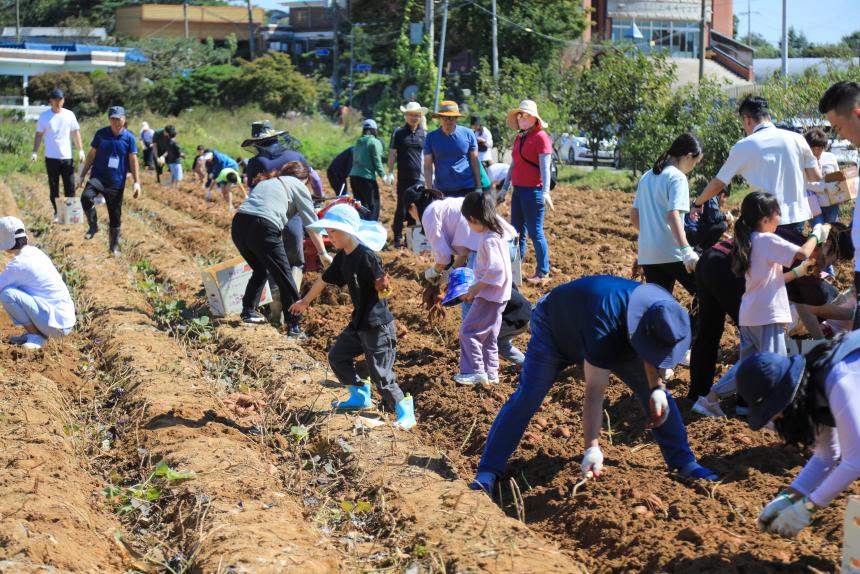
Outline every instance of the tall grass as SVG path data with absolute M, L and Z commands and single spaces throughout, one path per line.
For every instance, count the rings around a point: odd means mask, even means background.
M 560 165 L 558 176 L 559 183 L 564 183 L 585 189 L 615 189 L 627 192 L 634 192 L 638 181 L 629 170 L 616 170 L 608 168 L 601 168 L 594 170 L 584 167 Z

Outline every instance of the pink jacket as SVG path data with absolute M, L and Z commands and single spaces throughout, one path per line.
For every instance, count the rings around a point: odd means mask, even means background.
M 479 234 L 475 234 L 480 240 L 474 267 L 475 281 L 484 285 L 475 297 L 499 303 L 510 301 L 512 285 L 512 274 L 509 248 L 507 241 L 494 232 L 488 230 Z

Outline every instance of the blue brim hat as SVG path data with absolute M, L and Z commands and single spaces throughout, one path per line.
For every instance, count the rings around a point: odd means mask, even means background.
M 467 292 L 469 288 L 473 285 L 475 278 L 473 270 L 467 267 L 460 267 L 452 270 L 449 275 L 447 288 L 445 297 L 442 302 L 442 306 L 454 306 L 460 303 L 460 297 Z
M 328 229 L 334 229 L 342 231 L 352 236 L 356 241 L 377 252 L 382 250 L 387 239 L 387 231 L 382 225 L 375 221 L 369 221 L 361 220 L 357 210 L 348 204 L 338 204 L 332 206 L 320 220 L 305 227 L 309 230 L 326 234 Z
M 628 303 L 627 316 L 628 331 L 631 344 L 642 359 L 657 368 L 674 368 L 683 358 L 690 346 L 692 337 L 688 312 L 663 288 L 654 284 L 644 284 L 635 288 Z
M 801 354 L 787 357 L 773 353 L 765 352 L 752 355 L 744 359 L 739 366 L 736 374 L 737 392 L 749 405 L 748 425 L 753 430 L 758 430 L 762 428 L 794 401 L 806 364 L 805 359 Z

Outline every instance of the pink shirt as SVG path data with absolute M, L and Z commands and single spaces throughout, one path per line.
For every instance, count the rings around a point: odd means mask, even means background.
M 752 232 L 750 266 L 746 276 L 746 289 L 741 301 L 739 320 L 739 326 L 759 326 L 775 324 L 787 324 L 791 322 L 790 308 L 782 268 L 791 267 L 795 257 L 800 248 L 772 233 Z
M 461 213 L 463 198 L 447 198 L 434 201 L 428 205 L 422 217 L 422 224 L 435 261 L 440 264 L 448 264 L 453 255 L 467 255 L 471 251 L 477 251 L 480 241 L 479 236 L 471 231 L 466 220 Z
M 488 230 L 479 234 L 474 234 L 479 240 L 480 244 L 478 248 L 474 266 L 475 281 L 484 284 L 476 296 L 485 300 L 500 303 L 507 302 L 511 298 L 512 277 L 510 253 L 507 241 L 494 232 Z

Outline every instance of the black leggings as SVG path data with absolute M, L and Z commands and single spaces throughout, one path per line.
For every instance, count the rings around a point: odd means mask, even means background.
M 695 297 L 696 293 L 696 286 L 694 274 L 689 273 L 681 262 L 642 265 L 645 277 L 647 283 L 652 283 L 660 286 L 666 289 L 669 293 L 673 293 L 674 286 L 676 281 L 680 283 L 689 294 Z
M 408 206 L 405 205 L 404 194 L 406 190 L 420 182 L 413 180 L 402 180 L 398 177 L 397 184 L 397 201 L 393 221 L 393 234 L 395 242 L 403 239 L 403 234 L 404 222 L 408 225 L 414 225 L 415 223 L 408 211 Z
M 81 195 L 81 206 L 85 212 L 94 209 L 94 199 L 100 192 L 105 199 L 109 220 L 109 226 L 112 228 L 121 228 L 121 217 L 124 189 L 105 188 L 101 191 L 97 190 L 89 181 Z
M 300 298 L 298 291 L 293 281 L 290 267 L 280 229 L 273 223 L 261 217 L 237 212 L 233 219 L 231 229 L 232 238 L 239 252 L 253 270 L 242 299 L 243 312 L 250 312 L 258 307 L 261 294 L 267 279 L 270 275 L 278 287 L 285 315 L 289 323 L 296 322 L 290 320 L 289 307 Z
M 304 252 L 304 228 L 302 224 L 302 219 L 298 214 L 289 219 L 287 225 L 282 232 L 282 236 L 288 261 L 291 267 L 304 267 L 305 263 Z
M 350 185 L 355 199 L 361 202 L 362 206 L 369 210 L 370 214 L 368 215 L 361 214 L 360 217 L 365 220 L 378 221 L 380 212 L 380 194 L 378 184 L 376 179 L 369 179 L 357 176 L 350 176 Z
M 64 192 L 66 197 L 74 197 L 75 193 L 74 178 L 74 164 L 72 159 L 65 159 L 45 158 L 45 164 L 49 182 L 50 198 L 55 215 L 57 211 L 56 200 L 59 196 L 59 188 L 60 180 L 62 177 Z

